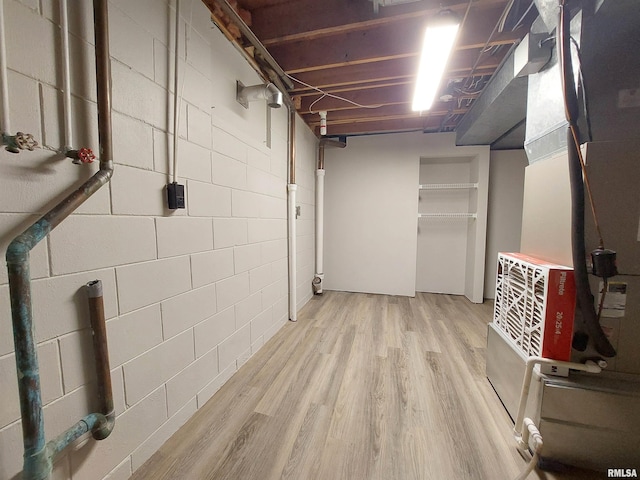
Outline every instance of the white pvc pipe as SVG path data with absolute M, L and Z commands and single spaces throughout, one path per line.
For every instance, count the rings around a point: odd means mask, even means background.
M 325 169 L 318 169 L 316 172 L 316 275 L 322 279 L 323 275 L 323 236 L 324 214 L 324 185 Z
M 180 111 L 179 96 L 178 90 L 179 84 L 179 35 L 180 13 L 180 0 L 176 0 L 175 7 L 175 26 L 174 59 L 174 71 L 173 106 L 174 110 L 173 121 L 173 127 L 172 180 L 175 184 L 178 178 L 177 173 L 178 135 Z
M 524 470 L 515 480 L 526 480 L 527 476 L 533 471 L 536 465 L 543 446 L 543 439 L 535 423 L 529 418 L 524 418 L 523 424 L 526 428 L 523 433 L 522 442 L 528 446 L 529 440 L 529 436 L 533 437 L 533 454 L 531 459 Z
M 61 151 L 66 152 L 71 149 L 73 145 L 72 128 L 71 103 L 70 72 L 70 63 L 69 58 L 70 54 L 69 43 L 69 32 L 68 17 L 67 0 L 60 0 L 59 4 L 60 10 L 61 46 L 62 68 L 63 66 L 62 78 L 63 100 L 64 132 L 64 144 Z
M 296 234 L 296 198 L 297 184 L 288 184 L 288 238 L 289 260 L 289 317 L 291 321 L 297 321 L 297 270 L 296 251 L 297 247 Z
M 6 55 L 5 23 L 4 14 L 4 0 L 0 0 L 0 94 L 2 105 L 1 121 L 3 125 L 0 125 L 0 134 L 5 134 L 10 135 L 11 131 L 9 109 L 9 98 L 7 72 Z
M 523 439 L 524 417 L 525 409 L 529 394 L 533 370 L 536 365 L 543 364 L 576 370 L 593 373 L 600 373 L 602 369 L 598 365 L 591 361 L 587 361 L 586 364 L 561 361 L 539 357 L 529 357 L 526 362 L 525 373 L 523 380 L 519 402 L 518 411 L 516 417 L 514 428 L 514 434 L 519 448 L 524 449 L 528 448 Z

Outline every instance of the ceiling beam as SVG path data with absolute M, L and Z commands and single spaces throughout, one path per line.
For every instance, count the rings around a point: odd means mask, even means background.
M 329 135 L 351 135 L 366 134 L 393 133 L 413 131 L 438 131 L 444 117 L 428 116 L 430 117 L 420 117 L 390 120 L 385 120 L 376 122 L 343 124 L 333 126 L 328 132 Z M 313 129 L 318 133 L 317 128 Z
M 297 73 L 295 77 L 308 84 L 323 89 L 329 89 L 335 87 L 347 87 L 364 84 L 368 82 L 401 81 L 408 79 L 414 80 L 417 69 L 416 59 L 409 57 L 378 62 L 344 66 L 322 70 Z M 486 55 L 476 69 L 475 75 L 489 75 L 493 73 L 501 60 L 501 56 L 493 57 Z M 445 74 L 445 78 L 454 78 L 463 77 L 470 72 L 474 60 L 465 68 L 454 60 Z M 294 81 L 295 88 L 289 92 L 294 95 L 299 91 L 309 91 L 309 89 Z
M 380 8 L 378 15 L 373 12 L 373 3 L 362 0 L 356 1 L 334 0 L 294 0 L 276 5 L 268 5 L 263 8 L 253 8 L 241 0 L 240 4 L 252 12 L 252 28 L 258 37 L 267 41 L 278 39 L 285 39 L 285 41 L 294 41 L 301 38 L 295 36 L 307 34 L 314 38 L 328 34 L 361 30 L 410 17 L 424 18 L 433 15 L 442 9 L 450 9 L 462 16 L 467 8 L 468 0 L 428 0 Z M 472 5 L 473 11 L 499 6 L 505 7 L 506 0 L 475 0 Z M 293 11 L 302 13 L 298 15 L 292 15 Z M 291 40 L 287 40 L 288 36 L 293 36 Z M 281 21 L 284 17 L 288 21 Z
M 284 70 L 290 73 L 296 73 L 334 67 L 411 57 L 416 58 L 419 54 L 425 26 L 417 21 L 404 26 L 399 30 L 385 26 L 366 31 L 340 35 L 336 37 L 328 37 L 312 42 L 301 41 L 281 46 L 270 47 L 270 52 Z M 483 48 L 495 23 L 495 17 L 476 16 L 473 20 L 469 20 L 457 43 L 456 52 Z M 490 46 L 512 44 L 519 40 L 524 32 L 518 30 L 514 32 L 505 32 L 494 35 L 489 44 Z M 402 30 L 402 36 L 397 32 Z
M 384 106 L 378 109 L 367 110 L 363 109 L 359 109 L 345 110 L 330 112 L 327 117 L 327 125 L 330 126 L 351 123 L 375 122 L 387 119 L 400 119 L 433 116 L 437 116 L 441 117 L 450 114 L 465 114 L 469 108 L 457 108 L 456 102 L 438 102 L 427 112 L 413 112 L 409 103 Z M 304 114 L 303 118 L 309 126 L 314 127 L 319 125 L 319 115 L 315 114 Z

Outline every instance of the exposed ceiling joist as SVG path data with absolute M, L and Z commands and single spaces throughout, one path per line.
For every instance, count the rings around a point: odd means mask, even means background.
M 524 36 L 537 13 L 534 8 L 527 10 L 532 0 L 514 0 L 510 11 L 505 10 L 510 0 L 425 0 L 382 7 L 376 16 L 371 0 L 228 0 L 203 0 L 213 12 L 217 4 L 226 3 L 222 10 L 228 11 L 230 3 L 250 14 L 252 36 L 257 37 L 284 72 L 298 80 L 288 79 L 293 85 L 288 91 L 298 111 L 311 128 L 316 128 L 319 117 L 309 111 L 327 110 L 329 135 L 342 135 L 420 130 L 427 131 L 452 131 L 472 105 L 511 47 Z M 469 7 L 469 12 L 446 70 L 438 96 L 450 101 L 437 102 L 429 112 L 416 113 L 410 111 L 419 53 L 426 23 L 442 9 L 450 9 L 462 18 Z M 259 65 L 263 63 L 244 35 L 235 35 L 237 44 Z M 361 105 L 381 107 L 373 110 L 331 97 L 339 96 Z M 331 95 L 322 99 L 316 88 Z M 506 11 L 504 27 L 500 28 L 499 22 Z M 234 37 L 233 28 L 226 32 L 229 37 Z M 267 71 L 263 76 L 267 78 L 274 73 Z

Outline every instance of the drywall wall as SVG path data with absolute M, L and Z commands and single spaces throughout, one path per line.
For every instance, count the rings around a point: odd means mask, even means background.
M 417 186 L 420 157 L 404 155 L 396 151 L 394 136 L 382 136 L 349 138 L 346 149 L 325 149 L 325 215 L 324 232 L 326 289 L 410 296 L 415 296 Z
M 164 187 L 168 181 L 172 94 L 173 5 L 161 0 L 121 0 L 109 2 L 112 65 L 115 174 L 110 185 L 103 188 L 31 252 L 34 315 L 45 407 L 46 436 L 50 440 L 95 408 L 92 357 L 84 283 L 99 278 L 103 283 L 117 422 L 113 435 L 101 442 L 89 441 L 65 452 L 55 466 L 55 479 L 125 479 L 226 382 L 228 378 L 287 321 L 287 246 L 286 203 L 288 115 L 286 109 L 268 110 L 264 102 L 253 102 L 247 111 L 235 101 L 236 79 L 248 85 L 261 82 L 255 72 L 210 21 L 209 13 L 200 1 L 182 1 L 181 50 L 184 92 L 180 119 L 178 177 L 186 185 L 187 209 L 171 212 L 165 209 Z M 63 145 L 59 58 L 58 2 L 5 0 L 5 9 L 12 129 L 30 133 L 53 150 Z M 0 151 L 0 244 L 3 255 L 10 240 L 92 174 L 97 166 L 80 167 L 46 149 L 14 155 Z M 6 270 L 0 271 L 0 479 L 18 479 L 22 465 L 22 440 Z M 97 149 L 97 139 L 91 2 L 70 2 L 72 69 L 75 146 Z M 312 273 L 315 136 L 297 120 L 299 197 L 303 215 L 299 221 L 299 306 L 310 298 Z
M 416 268 L 418 193 L 420 158 L 446 158 L 477 157 L 482 160 L 483 175 L 488 171 L 489 147 L 455 147 L 455 134 L 425 134 L 415 132 L 409 133 L 348 138 L 346 149 L 326 149 L 325 154 L 326 171 L 325 184 L 325 289 L 414 296 L 415 292 Z M 478 236 L 474 247 L 478 254 L 472 261 L 480 263 L 481 276 L 472 280 L 472 288 L 477 291 L 474 297 L 482 302 L 482 293 L 485 238 L 484 234 Z M 486 191 L 485 198 L 478 201 L 477 209 L 480 216 L 486 217 Z
M 519 252 L 521 231 L 525 168 L 528 164 L 524 150 L 505 150 L 503 151 L 491 151 L 491 165 L 489 179 L 489 191 L 486 260 L 485 271 L 485 298 L 495 298 L 495 288 L 497 257 L 498 252 Z

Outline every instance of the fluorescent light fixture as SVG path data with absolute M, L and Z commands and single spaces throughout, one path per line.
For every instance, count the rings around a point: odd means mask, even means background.
M 422 49 L 412 106 L 412 111 L 424 111 L 430 109 L 440 84 L 459 29 L 459 23 L 450 21 L 441 22 L 436 20 L 433 24 L 427 26 Z M 447 14 L 452 19 L 456 18 L 451 14 Z

